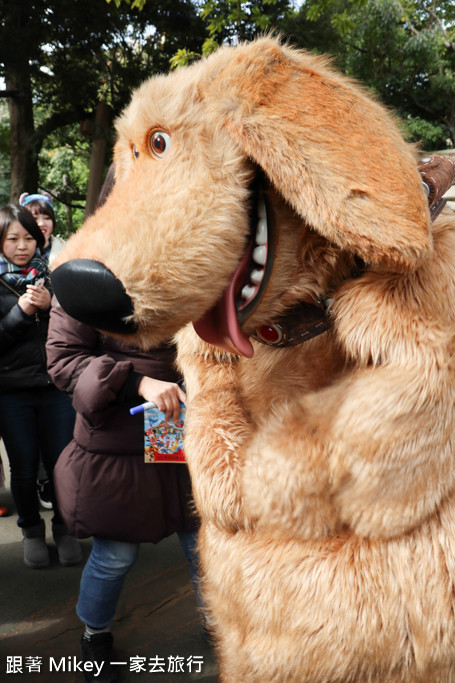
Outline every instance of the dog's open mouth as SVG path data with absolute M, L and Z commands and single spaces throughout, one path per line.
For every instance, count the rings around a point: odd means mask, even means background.
M 253 348 L 248 338 L 243 332 L 241 327 L 259 305 L 268 283 L 273 266 L 276 244 L 276 232 L 273 219 L 273 214 L 261 183 L 257 181 L 254 188 L 250 224 L 250 237 L 244 254 L 232 276 L 226 289 L 216 305 L 194 324 L 195 331 L 205 341 L 233 353 L 253 357 Z

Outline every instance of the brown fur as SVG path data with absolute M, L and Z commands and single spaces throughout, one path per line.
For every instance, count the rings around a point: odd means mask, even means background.
M 446 683 L 455 681 L 455 468 L 454 463 L 455 337 L 455 219 L 448 211 L 430 228 L 429 214 L 416 165 L 416 151 L 403 141 L 391 116 L 356 84 L 336 73 L 325 59 L 291 49 L 270 38 L 233 48 L 223 48 L 208 59 L 170 75 L 152 78 L 138 90 L 118 123 L 117 182 L 110 199 L 67 244 L 65 259 L 85 257 L 100 260 L 122 281 L 134 304 L 138 333 L 129 339 L 148 346 L 178 333 L 179 359 L 189 393 L 186 450 L 202 525 L 200 540 L 204 596 L 216 636 L 222 681 L 266 683 Z M 333 329 L 302 345 L 280 350 L 253 342 L 254 358 L 244 358 L 204 343 L 191 326 L 219 299 L 242 254 L 248 232 L 248 186 L 257 164 L 270 179 L 268 194 L 278 228 L 278 247 L 272 276 L 262 302 L 242 328 L 247 335 L 278 318 L 294 303 L 331 293 Z M 151 156 L 147 138 L 154 129 L 171 134 L 172 148 L 162 160 Z M 369 264 L 361 278 L 350 277 L 355 255 Z

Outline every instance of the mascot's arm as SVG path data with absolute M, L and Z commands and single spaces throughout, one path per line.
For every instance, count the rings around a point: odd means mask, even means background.
M 406 275 L 371 270 L 354 283 L 347 283 L 334 305 L 335 324 L 339 338 L 358 369 L 328 392 L 328 407 L 332 417 L 327 434 L 330 447 L 330 476 L 333 501 L 344 523 L 365 536 L 392 536 L 409 530 L 436 511 L 441 502 L 454 490 L 455 371 L 454 354 L 455 247 L 453 225 L 442 218 L 433 225 L 434 249 L 418 270 Z
M 244 446 L 251 438 L 252 428 L 251 419 L 243 407 L 236 372 L 236 357 L 225 352 L 217 351 L 200 340 L 190 326 L 178 334 L 178 364 L 184 376 L 189 405 L 185 434 L 185 449 L 193 485 L 193 493 L 198 511 L 205 520 L 213 523 L 220 528 L 234 531 L 247 526 L 240 489 L 240 473 Z
M 411 529 L 433 512 L 455 486 L 453 415 L 454 384 L 441 376 L 437 388 L 422 373 L 422 368 L 408 369 L 384 366 L 371 370 L 358 371 L 330 388 L 308 395 L 282 406 L 257 434 L 248 451 L 243 479 L 245 503 L 259 526 L 288 532 L 290 536 L 313 538 L 331 534 L 346 526 L 360 535 L 371 537 L 393 537 Z
M 434 513 L 443 500 L 454 491 L 455 481 L 454 452 L 454 375 L 448 371 L 452 362 L 444 367 L 423 368 L 418 366 L 411 368 L 383 366 L 371 372 L 363 371 L 339 388 L 345 397 L 335 415 L 330 431 L 330 459 L 331 489 L 333 500 L 342 520 L 362 536 L 392 536 L 406 532 Z

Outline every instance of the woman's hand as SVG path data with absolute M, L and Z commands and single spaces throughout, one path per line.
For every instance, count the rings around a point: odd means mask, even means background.
M 26 292 L 24 296 L 28 297 L 28 300 L 31 305 L 37 307 L 35 309 L 46 310 L 50 307 L 51 303 L 51 295 L 50 293 L 43 284 L 38 285 L 27 285 Z
M 186 393 L 175 383 L 163 381 L 144 376 L 140 381 L 138 390 L 140 395 L 148 402 L 154 402 L 159 410 L 165 412 L 167 422 L 172 418 L 175 423 L 179 420 L 180 406 L 179 399 L 182 403 L 186 403 Z
M 18 299 L 18 304 L 22 311 L 27 315 L 32 315 L 38 311 L 37 307 L 31 303 L 29 295 L 25 293 Z

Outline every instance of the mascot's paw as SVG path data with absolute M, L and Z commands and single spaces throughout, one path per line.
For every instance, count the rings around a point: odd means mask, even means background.
M 213 390 L 202 397 L 196 397 L 188 407 L 185 441 L 193 482 L 193 492 L 198 512 L 202 519 L 213 524 L 219 529 L 233 532 L 250 527 L 249 521 L 245 514 L 239 483 L 239 475 L 242 465 L 242 456 L 245 446 L 251 439 L 251 428 L 236 400 L 236 392 L 228 389 L 224 391 Z

